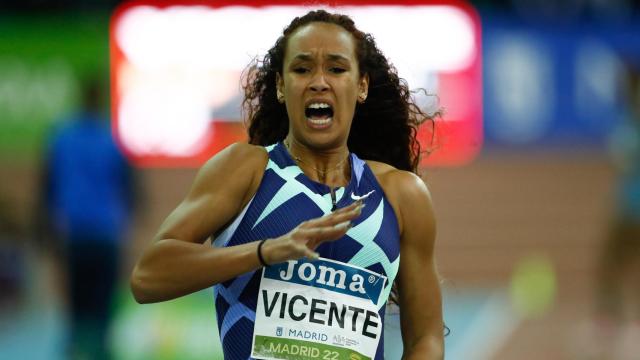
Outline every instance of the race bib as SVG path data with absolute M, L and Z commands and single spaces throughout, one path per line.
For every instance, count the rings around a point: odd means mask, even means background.
M 372 359 L 375 355 L 382 332 L 383 322 L 378 313 L 378 306 L 387 277 L 356 266 L 322 258 L 314 261 L 304 259 L 294 260 L 264 268 L 258 296 L 252 350 L 252 357 L 263 359 L 331 359 L 361 360 Z

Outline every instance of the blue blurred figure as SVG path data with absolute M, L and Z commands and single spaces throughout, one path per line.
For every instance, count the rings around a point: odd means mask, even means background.
M 71 359 L 111 359 L 108 343 L 109 326 L 112 315 L 112 301 L 118 278 L 121 246 L 126 235 L 134 203 L 134 185 L 132 169 L 115 143 L 107 120 L 101 113 L 103 94 L 101 83 L 97 78 L 92 78 L 83 85 L 83 109 L 62 123 L 53 133 L 48 145 L 43 174 L 43 201 L 50 237 L 58 239 L 66 273 L 70 322 L 69 354 Z

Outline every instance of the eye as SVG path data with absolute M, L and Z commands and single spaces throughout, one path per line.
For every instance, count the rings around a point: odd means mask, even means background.
M 339 67 L 332 67 L 331 66 L 330 71 L 337 74 L 343 73 L 347 70 L 345 68 Z
M 302 67 L 295 67 L 293 70 L 293 72 L 300 74 L 303 74 L 308 72 L 309 70 L 308 68 Z

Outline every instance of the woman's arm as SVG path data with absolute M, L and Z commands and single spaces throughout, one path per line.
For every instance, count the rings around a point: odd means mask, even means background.
M 227 278 L 238 272 L 250 270 L 252 266 L 257 267 L 257 259 L 254 259 L 250 244 L 237 247 L 230 251 L 226 249 L 214 249 L 209 246 L 204 246 L 203 242 L 233 218 L 248 201 L 250 189 L 254 189 L 259 167 L 266 164 L 267 154 L 260 148 L 245 144 L 234 144 L 210 159 L 199 171 L 187 196 L 172 212 L 163 223 L 154 237 L 154 242 L 145 250 L 135 266 L 131 278 L 131 286 L 134 296 L 139 303 L 147 303 L 168 300 L 203 289 Z M 220 263 L 229 265 L 221 267 Z
M 429 191 L 423 181 L 414 174 L 406 172 L 397 172 L 395 176 L 397 203 L 399 207 L 401 226 L 401 259 L 398 277 L 401 326 L 404 350 L 403 359 L 444 359 L 444 332 L 441 295 L 438 276 L 434 260 L 435 222 Z
M 187 197 L 169 216 L 161 226 L 152 245 L 146 249 L 134 268 L 131 278 L 131 286 L 135 299 L 141 303 L 157 302 L 171 299 L 203 289 L 261 267 L 257 254 L 258 242 L 222 248 L 206 246 L 202 244 L 210 235 L 215 233 L 235 217 L 248 202 L 258 188 L 267 160 L 267 153 L 259 147 L 245 144 L 235 144 L 226 149 L 207 162 L 199 172 Z M 307 221 L 283 236 L 265 242 L 261 251 L 268 264 L 306 256 L 315 257 L 314 250 L 321 242 L 341 238 L 349 227 L 349 221 L 360 214 L 359 206 L 351 206 L 318 219 Z

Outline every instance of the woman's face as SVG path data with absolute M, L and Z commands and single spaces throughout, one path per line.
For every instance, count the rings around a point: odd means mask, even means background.
M 314 22 L 299 28 L 289 37 L 283 64 L 283 72 L 277 76 L 278 91 L 283 95 L 289 119 L 289 130 L 296 140 L 314 148 L 327 149 L 346 144 L 356 105 L 359 96 L 366 96 L 368 84 L 368 76 L 360 76 L 356 52 L 356 41 L 350 33 L 338 25 L 319 22 Z

